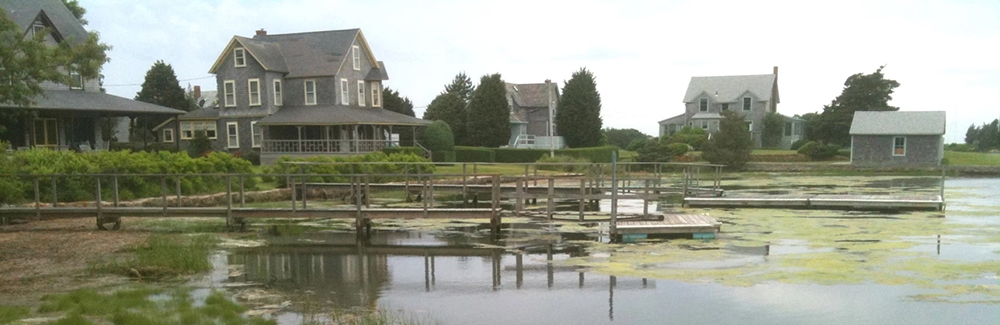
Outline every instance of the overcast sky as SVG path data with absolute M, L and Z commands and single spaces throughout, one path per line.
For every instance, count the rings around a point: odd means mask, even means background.
M 906 111 L 947 110 L 947 142 L 961 142 L 968 127 L 1000 117 L 1000 1 L 647 1 L 307 1 L 198 1 L 79 0 L 87 11 L 88 29 L 99 32 L 102 41 L 114 47 L 103 72 L 108 93 L 133 99 L 151 65 L 158 59 L 172 65 L 183 87 L 200 84 L 204 90 L 215 90 L 215 78 L 207 72 L 233 35 L 250 37 L 261 27 L 271 34 L 361 28 L 377 59 L 385 62 L 391 79 L 385 84 L 413 100 L 418 117 L 456 73 L 464 71 L 477 83 L 481 75 L 499 72 L 508 83 L 535 83 L 550 79 L 562 84 L 582 66 L 594 72 L 601 97 L 604 127 L 633 128 L 655 136 L 658 121 L 682 113 L 682 99 L 691 76 L 766 74 L 779 66 L 780 114 L 793 115 L 819 111 L 842 91 L 844 79 L 855 73 L 871 73 L 885 63 L 885 77 L 901 82 L 890 103 Z

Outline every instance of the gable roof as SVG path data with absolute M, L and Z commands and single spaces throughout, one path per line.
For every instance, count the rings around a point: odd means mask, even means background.
M 511 97 L 520 107 L 549 107 L 549 88 L 555 83 L 512 84 L 514 83 L 505 83 L 507 96 Z M 556 90 L 555 96 L 558 96 L 558 90 Z
M 710 96 L 715 96 L 715 101 L 725 103 L 735 102 L 748 91 L 761 100 L 770 100 L 772 96 L 772 90 L 774 90 L 776 77 L 773 73 L 764 75 L 717 76 L 699 77 L 692 77 L 689 83 L 683 102 L 687 103 L 694 102 L 697 98 L 703 94 Z
M 26 31 L 36 19 L 41 15 L 51 23 L 55 33 L 65 40 L 69 40 L 75 44 L 82 43 L 89 37 L 88 33 L 80 22 L 60 0 L 0 0 L 0 5 L 7 15 L 7 17 L 13 21 L 20 27 L 22 31 Z
M 215 74 L 230 52 L 238 45 L 243 47 L 263 66 L 265 70 L 286 73 L 285 78 L 294 78 L 328 76 L 336 74 L 347 60 L 355 40 L 359 43 L 359 47 L 365 51 L 373 68 L 368 74 L 371 78 L 385 78 L 376 80 L 386 80 L 388 76 L 384 72 L 381 62 L 376 60 L 360 29 L 348 29 L 287 34 L 255 35 L 252 39 L 235 35 L 208 72 Z
M 854 113 L 850 131 L 850 135 L 943 135 L 946 130 L 946 113 L 942 111 L 859 111 Z

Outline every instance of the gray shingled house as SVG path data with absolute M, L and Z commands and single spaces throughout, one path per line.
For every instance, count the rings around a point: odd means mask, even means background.
M 851 164 L 857 166 L 915 166 L 940 165 L 943 158 L 944 148 L 943 136 L 946 131 L 946 113 L 942 111 L 903 112 L 899 111 L 859 111 L 854 114 L 850 131 L 851 139 Z
M 510 114 L 511 134 L 508 147 L 515 148 L 523 148 L 560 149 L 564 147 L 563 137 L 555 135 L 554 119 L 557 109 L 559 94 L 558 85 L 546 79 L 544 83 L 524 84 L 506 83 L 506 97 L 511 110 Z
M 233 36 L 209 71 L 217 76 L 218 109 L 205 108 L 180 117 L 180 142 L 189 141 L 198 129 L 215 134 L 214 147 L 222 150 L 246 152 L 259 149 L 262 163 L 270 163 L 282 156 L 352 155 L 377 151 L 396 144 L 392 142 L 393 129 L 425 127 L 432 122 L 392 112 L 382 108 L 382 82 L 389 79 L 384 63 L 376 59 L 360 29 L 339 30 L 270 35 L 265 30 L 258 30 L 253 38 Z
M 754 147 L 760 147 L 764 116 L 769 112 L 777 112 L 777 105 L 780 101 L 778 89 L 778 67 L 774 67 L 773 74 L 757 75 L 692 77 L 683 99 L 685 109 L 683 113 L 658 122 L 659 126 L 659 136 L 669 136 L 679 131 L 686 126 L 702 128 L 709 132 L 717 132 L 719 128 L 720 112 L 728 110 L 737 111 L 743 115 L 754 140 Z M 793 142 L 802 138 L 803 134 L 804 121 L 795 117 L 782 116 L 785 120 L 779 147 L 788 149 Z
M 26 149 L 32 147 L 50 148 L 59 150 L 88 148 L 100 150 L 108 149 L 116 124 L 125 117 L 156 116 L 164 118 L 180 115 L 183 111 L 106 94 L 100 91 L 100 79 L 84 79 L 80 74 L 66 71 L 75 80 L 69 84 L 42 83 L 43 94 L 33 99 L 33 104 L 24 108 L 7 106 L 0 102 L 0 109 L 28 109 L 27 119 L 18 123 L 7 123 L 8 129 L 3 140 L 8 141 L 17 149 Z M 74 44 L 87 39 L 88 33 L 61 0 L 0 0 L 0 5 L 9 19 L 16 23 L 24 32 L 24 38 L 47 29 L 52 32 L 45 36 L 47 42 L 53 47 L 65 41 Z

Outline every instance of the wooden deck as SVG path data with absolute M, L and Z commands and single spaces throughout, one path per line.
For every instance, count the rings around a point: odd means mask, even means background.
M 684 215 L 670 214 L 668 215 L 661 215 L 663 220 L 628 220 L 618 221 L 616 228 L 613 232 L 614 235 L 641 234 L 714 234 L 719 232 L 721 227 L 721 222 L 707 215 Z
M 691 207 L 749 208 L 781 208 L 814 209 L 849 210 L 927 210 L 932 211 L 944 209 L 945 204 L 941 195 L 921 195 L 917 194 L 903 195 L 858 195 L 825 194 L 821 195 L 795 196 L 779 196 L 775 195 L 761 196 L 707 197 L 685 197 L 685 204 Z

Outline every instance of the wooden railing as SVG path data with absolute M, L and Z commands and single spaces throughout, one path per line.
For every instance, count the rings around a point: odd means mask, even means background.
M 261 147 L 261 153 L 363 153 L 379 151 L 388 146 L 390 142 L 387 140 L 263 140 Z

